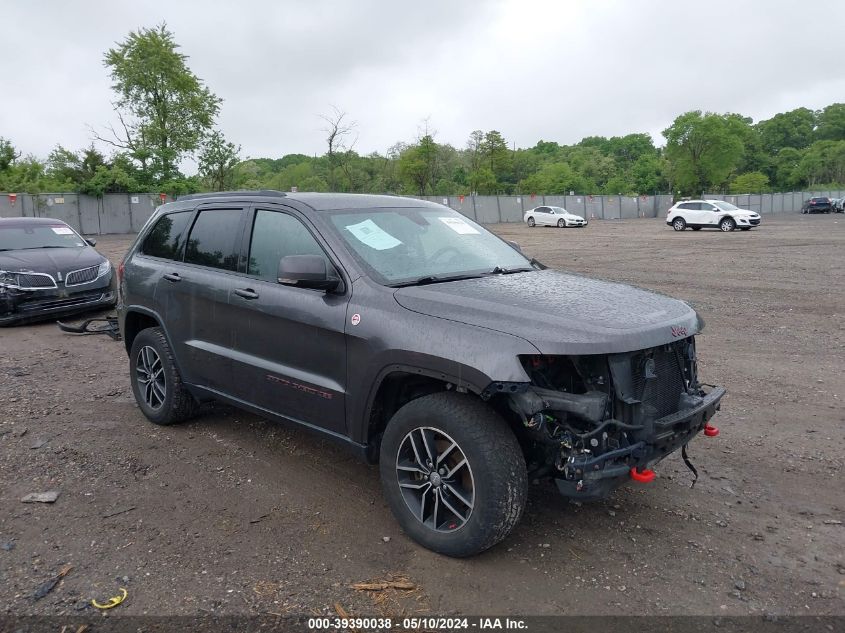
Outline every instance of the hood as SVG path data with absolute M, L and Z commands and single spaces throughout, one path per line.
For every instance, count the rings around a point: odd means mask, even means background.
M 642 289 L 553 270 L 545 270 L 401 288 L 394 295 L 396 301 L 405 308 L 423 314 L 495 330 L 522 338 L 530 342 L 543 354 L 590 354 L 619 353 L 657 346 L 694 334 L 700 330 L 699 318 L 695 311 L 684 302 Z
M 730 213 L 733 215 L 744 217 L 757 217 L 758 213 L 754 211 L 746 209 L 739 209 Z
M 0 252 L 0 270 L 11 272 L 36 272 L 50 274 L 55 278 L 59 271 L 64 275 L 68 272 L 100 264 L 105 258 L 90 246 L 79 248 L 56 248 L 17 250 Z
M 567 217 L 574 219 L 579 219 L 583 220 L 584 218 L 585 217 L 566 211 L 568 212 L 565 212 L 564 216 Z

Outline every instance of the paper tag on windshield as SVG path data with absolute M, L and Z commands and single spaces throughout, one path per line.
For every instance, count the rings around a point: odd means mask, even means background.
M 458 234 L 479 234 L 480 232 L 461 218 L 453 217 L 439 217 L 438 219 Z
M 73 235 L 73 231 L 69 228 L 65 227 L 51 227 L 54 233 L 60 235 Z
M 370 219 L 369 219 L 354 225 L 350 225 L 346 227 L 359 241 L 372 248 L 378 250 L 386 250 L 402 244 L 402 242 L 386 232 Z

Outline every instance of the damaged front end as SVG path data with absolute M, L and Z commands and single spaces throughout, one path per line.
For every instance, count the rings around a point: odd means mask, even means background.
M 101 308 L 111 307 L 115 303 L 116 295 L 110 272 L 106 275 L 96 277 L 93 281 L 80 284 L 71 288 L 45 273 L 0 271 L 0 326 L 9 325 Z
M 519 358 L 532 382 L 528 385 L 495 383 L 490 386 L 490 394 L 505 392 L 509 408 L 518 416 L 521 429 L 519 434 L 525 450 L 530 474 L 534 477 L 552 476 L 563 495 L 584 498 L 600 498 L 628 479 L 647 480 L 648 468 L 672 452 L 684 446 L 704 428 L 718 409 L 725 390 L 719 386 L 706 391 L 698 380 L 694 337 L 648 349 L 619 354 L 575 356 L 527 356 Z

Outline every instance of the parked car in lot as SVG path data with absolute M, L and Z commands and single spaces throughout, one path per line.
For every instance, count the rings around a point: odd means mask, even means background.
M 801 210 L 801 214 L 830 213 L 832 207 L 831 200 L 827 197 L 811 197 L 803 203 Z
M 584 217 L 573 214 L 561 207 L 553 206 L 539 206 L 524 212 L 524 221 L 529 227 L 540 226 L 556 226 L 561 228 L 570 227 L 585 227 L 588 223 Z
M 688 228 L 699 230 L 703 228 L 714 228 L 726 232 L 732 231 L 738 228 L 746 231 L 761 224 L 761 218 L 759 214 L 750 210 L 741 209 L 730 203 L 719 200 L 689 200 L 675 203 L 668 211 L 666 223 L 677 231 L 682 231 Z
M 832 212 L 837 213 L 841 213 L 845 212 L 845 198 L 837 198 L 835 199 L 831 199 L 831 208 Z
M 108 260 L 94 249 L 95 242 L 84 238 L 62 221 L 44 218 L 0 218 L 0 326 L 61 316 L 115 306 L 116 294 L 111 265 Z
M 473 555 L 503 540 L 521 518 L 531 478 L 552 478 L 563 495 L 583 499 L 602 497 L 623 483 L 653 479 L 651 467 L 704 431 L 710 437 L 719 431 L 708 424 L 726 391 L 699 381 L 695 337 L 704 323 L 689 305 L 645 290 L 547 269 L 481 226 L 443 205 L 401 197 L 343 194 L 237 192 L 188 196 L 158 208 L 136 239 L 119 268 L 119 321 L 129 359 L 130 384 L 141 411 L 155 424 L 173 424 L 193 416 L 200 402 L 216 399 L 272 419 L 297 423 L 345 444 L 373 463 L 378 462 L 385 498 L 405 532 L 426 547 L 451 556 Z

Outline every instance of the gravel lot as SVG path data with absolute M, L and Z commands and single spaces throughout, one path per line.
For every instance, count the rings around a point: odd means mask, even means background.
M 114 614 L 334 614 L 337 602 L 350 613 L 576 614 L 845 614 L 845 479 L 842 472 L 845 441 L 845 221 L 840 215 L 771 217 L 753 232 L 674 232 L 659 220 L 597 221 L 582 231 L 502 225 L 493 228 L 548 265 L 631 283 L 688 300 L 705 317 L 707 328 L 699 340 L 703 379 L 730 389 L 714 422 L 723 431 L 717 439 L 698 437 L 689 452 L 701 475 L 696 487 L 677 454 L 660 464 L 653 485 L 623 487 L 605 502 L 579 506 L 558 497 L 551 484 L 532 485 L 527 515 L 508 541 L 471 560 L 450 560 L 420 548 L 401 533 L 382 499 L 377 471 L 323 439 L 218 405 L 182 427 L 158 428 L 147 422 L 133 403 L 123 346 L 103 336 L 73 338 L 49 323 L 0 330 L 0 607 L 8 614 L 86 614 L 90 598 L 106 599 L 125 586 L 129 596 Z M 417 587 L 411 591 L 364 592 L 349 587 L 353 582 L 403 577 Z M 100 237 L 99 248 L 117 262 L 132 236 Z M 67 564 L 73 568 L 47 597 L 35 601 L 34 591 Z M 61 492 L 54 504 L 21 504 L 24 494 L 49 490 Z

